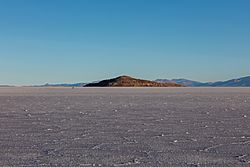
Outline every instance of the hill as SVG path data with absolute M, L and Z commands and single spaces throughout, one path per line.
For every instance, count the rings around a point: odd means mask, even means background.
M 182 87 L 182 85 L 174 83 L 161 83 L 153 81 L 139 79 L 133 78 L 129 76 L 119 76 L 119 77 L 111 79 L 101 81 L 96 83 L 91 83 L 84 86 L 87 87 Z

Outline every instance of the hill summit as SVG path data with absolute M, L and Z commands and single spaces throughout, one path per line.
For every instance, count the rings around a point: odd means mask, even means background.
M 120 76 L 112 79 L 104 80 L 103 80 L 97 83 L 91 83 L 84 86 L 86 87 L 182 87 L 182 85 L 174 83 L 160 83 L 153 81 L 139 79 L 133 78 L 129 76 Z

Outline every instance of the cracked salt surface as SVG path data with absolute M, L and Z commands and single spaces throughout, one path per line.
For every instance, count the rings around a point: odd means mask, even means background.
M 113 167 L 117 166 L 160 167 L 171 166 L 178 167 L 203 166 L 210 167 L 223 166 L 232 167 L 239 166 L 248 167 L 250 163 L 250 120 L 248 116 L 250 111 L 250 88 L 139 88 L 112 88 L 108 89 L 82 88 L 69 89 L 65 88 L 52 89 L 44 88 L 0 88 L 0 166 L 25 166 L 44 167 L 94 166 Z

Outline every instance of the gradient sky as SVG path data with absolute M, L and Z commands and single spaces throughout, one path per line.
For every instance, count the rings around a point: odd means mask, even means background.
M 169 78 L 184 78 L 202 81 L 210 81 L 223 80 L 250 75 L 250 0 L 104 0 L 4 0 L 0 0 L 0 84 L 28 85 L 32 84 L 84 82 L 109 78 L 124 74 L 146 79 Z

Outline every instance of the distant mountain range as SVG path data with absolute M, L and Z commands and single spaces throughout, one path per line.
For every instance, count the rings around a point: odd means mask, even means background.
M 145 80 L 133 78 L 129 76 L 120 76 L 118 77 L 106 80 L 102 80 L 102 81 L 95 83 L 91 83 L 84 86 L 86 87 L 182 87 L 182 85 L 175 83 L 162 83 L 154 81 Z
M 204 83 L 199 82 L 186 79 L 171 79 L 173 80 L 165 79 L 158 79 L 154 81 L 157 81 L 155 82 L 166 83 L 175 83 L 183 85 L 187 87 L 193 87 L 200 86 Z
M 82 87 L 86 85 L 88 83 L 75 83 L 69 84 L 65 83 L 59 84 L 50 84 L 48 83 L 44 85 L 33 86 L 36 87 Z
M 171 79 L 173 80 L 165 79 L 157 79 L 154 81 L 149 81 L 151 82 L 162 83 L 173 84 L 177 84 L 182 85 L 188 87 L 250 87 L 250 76 L 246 76 L 248 77 L 237 78 L 239 79 L 233 79 L 225 81 L 213 82 L 201 82 L 185 79 Z M 110 80 L 104 80 L 99 82 L 99 81 L 88 83 L 72 83 L 66 84 L 68 83 L 58 84 L 52 84 L 46 83 L 48 84 L 35 86 L 33 87 L 76 87 L 93 86 L 97 86 L 101 84 L 112 84 L 112 79 Z M 117 85 L 118 84 L 124 77 L 129 77 L 127 76 L 121 76 L 113 79 L 119 79 L 115 81 Z M 139 80 L 131 77 L 130 78 L 137 80 Z M 130 80 L 131 83 L 136 81 L 134 81 Z M 146 81 L 148 80 L 144 80 L 142 81 Z
M 194 81 L 186 79 L 174 79 L 170 80 L 166 79 L 157 79 L 156 82 L 164 83 L 168 82 L 166 83 L 172 82 L 170 83 L 175 83 L 183 85 L 187 87 L 250 87 L 250 76 L 246 76 L 248 77 L 242 77 L 242 78 L 227 80 L 227 81 L 209 82 L 204 83 L 202 82 Z
M 15 86 L 7 85 L 0 85 L 0 87 L 13 87 Z

